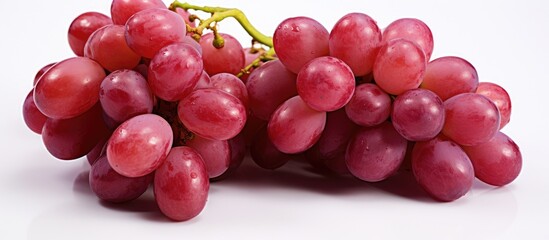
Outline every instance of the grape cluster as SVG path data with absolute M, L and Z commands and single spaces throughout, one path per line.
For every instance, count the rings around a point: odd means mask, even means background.
M 112 0 L 111 17 L 95 12 L 87 12 L 77 17 L 70 25 L 68 32 L 69 45 L 77 56 L 44 66 L 36 75 L 33 88 L 26 97 L 23 107 L 24 120 L 31 130 L 41 135 L 47 149 L 56 159 L 71 160 L 86 156 L 91 166 L 89 177 L 91 190 L 101 199 L 113 202 L 127 202 L 139 197 L 152 184 L 159 209 L 169 218 L 178 221 L 188 220 L 199 214 L 205 206 L 210 182 L 224 179 L 236 170 L 249 151 L 252 160 L 261 168 L 276 169 L 293 159 L 303 159 L 322 172 L 355 177 L 368 182 L 377 182 L 389 178 L 398 171 L 412 171 L 418 183 L 432 197 L 441 201 L 454 201 L 469 191 L 475 177 L 491 185 L 502 186 L 514 180 L 521 170 L 522 158 L 518 146 L 500 130 L 510 121 L 511 101 L 506 91 L 494 83 L 480 82 L 475 68 L 463 58 L 451 56 L 430 60 L 434 45 L 431 30 L 421 20 L 409 18 L 396 20 L 382 30 L 372 18 L 362 13 L 351 13 L 342 17 L 330 32 L 316 20 L 306 17 L 289 18 L 279 24 L 272 38 L 272 48 L 268 52 L 262 47 L 245 48 L 231 35 L 218 32 L 217 25 L 206 25 L 210 32 L 203 33 L 198 25 L 204 22 L 182 8 L 168 7 L 160 0 Z

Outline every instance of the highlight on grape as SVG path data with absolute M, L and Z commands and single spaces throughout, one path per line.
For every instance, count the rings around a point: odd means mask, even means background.
M 411 172 L 426 194 L 439 201 L 455 201 L 469 192 L 475 178 L 494 186 L 510 184 L 521 172 L 522 158 L 518 145 L 501 131 L 510 120 L 512 106 L 510 96 L 503 87 L 491 82 L 481 82 L 473 65 L 459 56 L 447 56 L 431 59 L 434 43 L 430 28 L 419 19 L 401 18 L 382 28 L 366 13 L 350 13 L 343 16 L 330 30 L 312 18 L 298 16 L 281 21 L 271 37 L 257 30 L 239 9 L 193 5 L 176 1 L 167 7 L 161 0 L 112 0 L 110 16 L 96 12 L 86 12 L 76 17 L 68 27 L 68 44 L 76 56 L 66 59 L 54 59 L 39 70 L 23 105 L 24 120 L 30 130 L 41 135 L 47 151 L 60 160 L 74 160 L 86 156 L 91 168 L 89 175 L 90 189 L 101 199 L 112 202 L 126 202 L 136 199 L 152 184 L 156 202 L 163 215 L 175 221 L 185 221 L 198 215 L 206 205 L 210 183 L 231 177 L 248 154 L 259 167 L 275 170 L 290 161 L 303 158 L 322 173 L 357 178 L 367 182 L 383 181 L 398 172 Z M 235 18 L 254 40 L 251 46 L 244 46 L 215 23 L 229 17 Z M 200 19 L 199 12 L 208 16 Z

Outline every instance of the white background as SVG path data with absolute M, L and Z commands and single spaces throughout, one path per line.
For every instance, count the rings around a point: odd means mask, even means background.
M 329 29 L 344 14 L 356 11 L 367 13 L 376 20 L 381 28 L 398 18 L 407 17 L 420 18 L 430 26 L 435 38 L 434 58 L 447 55 L 457 55 L 469 60 L 477 69 L 481 81 L 493 81 L 505 87 L 514 101 L 511 123 L 503 130 L 521 146 L 524 163 L 521 176 L 509 186 L 495 189 L 477 181 L 470 193 L 455 202 L 443 203 L 431 201 L 408 177 L 397 177 L 382 183 L 370 184 L 354 180 L 324 178 L 301 170 L 302 165 L 292 164 L 274 172 L 262 170 L 251 164 L 245 165 L 233 179 L 211 185 L 209 199 L 203 212 L 192 221 L 177 223 L 167 221 L 152 204 L 151 193 L 128 205 L 114 205 L 100 202 L 88 188 L 85 159 L 68 162 L 57 160 L 50 156 L 41 143 L 41 138 L 27 129 L 22 120 L 22 103 L 31 86 L 36 71 L 46 64 L 73 56 L 65 35 L 72 19 L 84 11 L 97 11 L 109 14 L 110 1 L 60 1 L 4 1 L 0 3 L 1 104 L 0 227 L 0 239 L 287 239 L 397 239 L 401 238 L 448 239 L 549 239 L 549 165 L 547 157 L 548 127 L 547 95 L 549 60 L 549 7 L 547 1 L 277 1 L 192 1 L 199 5 L 216 5 L 241 8 L 258 28 L 271 36 L 277 24 L 287 17 L 303 15 L 315 18 Z M 221 23 L 221 31 L 232 33 L 246 46 L 249 39 L 233 20 Z

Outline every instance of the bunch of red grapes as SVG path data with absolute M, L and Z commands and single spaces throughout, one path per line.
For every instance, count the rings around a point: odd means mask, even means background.
M 188 31 L 198 25 L 187 11 L 180 8 L 170 9 L 160 0 L 112 0 L 111 17 L 95 12 L 83 13 L 72 22 L 68 31 L 69 45 L 77 56 L 44 66 L 36 75 L 33 88 L 25 99 L 23 110 L 24 120 L 31 130 L 41 135 L 46 148 L 54 157 L 64 160 L 78 159 L 86 155 L 91 167 L 89 177 L 91 189 L 101 199 L 113 202 L 124 202 L 139 198 L 151 184 L 158 207 L 168 218 L 179 221 L 190 219 L 199 214 L 206 204 L 210 180 L 222 180 L 236 170 L 248 153 L 259 167 L 275 169 L 296 158 L 304 158 L 319 170 L 345 176 L 352 176 L 368 182 L 378 182 L 390 177 L 398 171 L 412 171 L 419 185 L 432 197 L 441 201 L 454 201 L 470 191 L 475 177 L 488 184 L 502 186 L 512 182 L 521 171 L 522 159 L 518 146 L 500 130 L 510 121 L 511 103 L 508 92 L 494 83 L 480 82 L 474 66 L 460 57 L 448 56 L 431 60 L 433 37 L 428 25 L 417 19 L 398 19 L 381 30 L 372 18 L 362 13 L 351 13 L 342 17 L 330 31 L 313 19 L 305 17 L 289 18 L 280 23 L 272 38 L 275 53 L 269 58 L 263 58 L 266 51 L 245 50 L 233 36 L 215 31 L 201 35 Z M 245 68 L 256 59 L 265 60 L 249 68 Z M 212 43 L 223 40 L 221 45 Z

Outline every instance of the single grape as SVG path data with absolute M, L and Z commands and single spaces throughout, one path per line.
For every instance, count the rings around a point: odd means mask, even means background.
M 214 37 L 214 33 L 207 33 L 201 37 L 200 42 L 202 49 L 202 56 L 204 63 L 204 70 L 211 76 L 220 73 L 224 73 L 237 74 L 245 67 L 244 64 L 245 59 L 242 46 L 236 38 L 228 34 L 220 33 L 219 34 L 224 40 L 224 44 L 222 48 L 217 48 L 213 45 Z
M 248 94 L 246 86 L 239 78 L 232 74 L 226 73 L 219 73 L 211 76 L 209 87 L 210 88 L 218 89 L 228 93 L 238 98 L 246 108 L 248 108 L 249 100 Z
M 425 89 L 411 89 L 396 97 L 392 107 L 391 120 L 396 130 L 406 139 L 410 141 L 425 141 L 436 137 L 442 129 L 445 117 L 443 102 L 435 93 Z
M 351 120 L 358 125 L 363 126 L 376 126 L 387 120 L 391 111 L 391 97 L 376 85 L 372 83 L 366 83 L 357 86 L 353 96 L 349 102 L 345 107 L 345 111 L 350 120 Z
M 226 140 L 235 136 L 241 131 L 245 124 L 246 120 L 246 109 L 239 99 L 232 95 L 217 89 L 197 89 L 190 93 L 189 95 L 179 102 L 178 111 L 178 116 L 182 123 L 192 132 L 206 138 L 220 140 Z
M 463 196 L 471 189 L 474 178 L 474 170 L 470 160 L 465 152 L 454 142 L 442 136 L 424 142 L 417 142 L 414 147 L 412 153 L 412 170 L 416 180 L 425 191 L 434 198 L 441 201 L 453 201 Z
M 450 98 L 444 102 L 445 116 L 445 122 L 442 131 L 442 133 L 460 145 L 471 146 L 483 143 L 489 141 L 498 131 L 500 124 L 500 115 L 496 105 L 489 99 L 479 94 L 471 93 L 463 93 Z
M 341 109 L 336 111 L 327 113 L 326 125 L 318 141 L 306 153 L 307 160 L 314 166 L 323 169 L 327 168 L 331 171 L 341 175 L 349 173 L 345 161 L 345 155 L 349 139 L 356 133 L 358 126 L 351 121 L 347 116 L 344 109 Z
M 314 59 L 303 66 L 298 75 L 296 81 L 298 93 L 305 102 L 312 108 L 318 111 L 324 111 L 328 112 L 337 110 L 345 106 L 350 100 L 355 90 L 355 80 L 352 70 L 342 61 L 334 57 L 327 56 Z
M 96 160 L 90 168 L 89 177 L 89 181 L 90 187 L 97 197 L 108 202 L 120 203 L 130 201 L 135 199 L 142 195 L 147 190 L 148 186 L 152 183 L 154 176 L 152 173 L 141 177 L 130 178 L 119 174 L 110 166 L 106 155 L 103 155 Z
M 464 146 L 463 148 L 471 160 L 477 178 L 486 183 L 496 186 L 503 186 L 510 183 L 518 177 L 522 167 L 522 156 L 518 145 L 510 138 L 502 132 L 498 132 L 490 141 L 473 146 Z
M 110 72 L 122 69 L 131 69 L 135 67 L 139 64 L 141 57 L 134 52 L 128 45 L 125 38 L 125 30 L 124 26 L 118 25 L 107 25 L 96 30 L 89 38 L 86 44 L 87 51 L 86 51 L 85 56 L 96 61 Z
M 143 114 L 132 118 L 123 123 L 113 132 L 108 144 L 106 152 L 110 164 L 115 171 L 126 177 L 139 177 L 144 176 L 152 172 L 162 164 L 169 152 L 173 142 L 173 138 L 172 131 L 169 124 L 164 119 L 157 115 L 151 114 Z
M 178 101 L 184 98 L 193 90 L 201 75 L 203 70 L 203 65 L 202 60 L 198 51 L 190 45 L 185 43 L 174 43 L 162 48 L 154 57 L 149 64 L 148 77 L 149 85 L 156 96 L 167 101 Z
M 477 89 L 479 82 L 476 69 L 466 60 L 458 57 L 449 56 L 438 58 L 428 63 L 427 66 L 421 87 L 432 91 L 435 93 L 444 101 L 451 97 L 461 93 L 473 93 Z
M 34 94 L 32 89 L 28 94 L 24 101 L 23 106 L 23 118 L 25 122 L 25 123 L 30 130 L 38 134 L 41 134 L 42 132 L 43 127 L 45 123 L 48 118 L 42 113 L 40 111 L 36 106 L 34 102 L 33 94 Z
M 295 17 L 293 18 L 289 18 L 280 23 L 276 29 L 273 36 L 273 44 L 278 58 L 289 70 L 297 74 L 306 63 L 315 58 L 329 55 L 329 33 L 324 26 L 315 20 L 307 17 Z
M 502 129 L 510 120 L 512 106 L 510 97 L 506 90 L 500 86 L 494 83 L 486 82 L 480 82 L 476 91 L 476 93 L 483 95 L 490 99 L 497 107 L 500 113 L 501 118 L 500 123 L 499 129 Z
M 204 208 L 208 197 L 209 185 L 208 176 L 203 162 L 199 154 L 191 148 L 182 146 L 173 148 L 163 164 L 156 170 L 154 180 L 154 193 L 155 199 L 162 213 L 174 221 L 183 221 L 188 220 L 198 215 Z
M 138 12 L 129 18 L 125 26 L 126 31 L 125 35 L 128 46 L 135 52 L 145 58 L 151 58 L 162 48 L 173 43 L 182 42 L 186 35 L 186 26 L 184 21 L 178 14 L 167 9 L 153 8 Z
M 162 0 L 113 0 L 111 6 L 111 15 L 113 23 L 119 25 L 124 25 L 130 17 L 136 13 L 146 9 L 155 8 L 161 8 L 166 9 L 166 6 Z
M 99 95 L 101 105 L 105 113 L 115 121 L 121 123 L 135 116 L 148 113 L 152 113 L 154 101 L 152 92 L 149 88 L 147 81 L 141 74 L 131 70 L 118 70 L 108 75 L 101 84 Z
M 374 78 L 379 87 L 389 94 L 395 95 L 399 95 L 407 90 L 417 88 L 421 84 L 426 67 L 426 62 L 425 55 L 420 46 L 413 42 L 403 39 L 394 39 L 382 45 L 375 62 L 373 72 Z
M 293 158 L 293 155 L 284 153 L 278 150 L 273 144 L 269 138 L 267 131 L 267 125 L 264 125 L 256 134 L 254 137 L 250 147 L 250 153 L 251 157 L 255 164 L 264 169 L 273 170 L 281 167 Z
M 284 153 L 291 154 L 303 152 L 312 147 L 318 140 L 325 126 L 326 120 L 326 112 L 320 112 L 310 108 L 298 95 L 285 101 L 282 105 L 278 107 L 271 117 L 268 124 L 268 134 L 271 141 L 278 150 Z
M 258 118 L 264 120 L 269 120 L 272 113 L 285 101 L 292 97 L 297 95 L 296 80 L 296 75 L 285 68 L 283 64 L 278 60 L 274 60 L 266 63 L 253 71 L 248 78 L 246 85 L 250 101 L 250 111 Z
M 35 86 L 34 95 L 34 101 L 39 110 L 45 115 L 51 118 L 62 119 L 73 118 L 85 112 L 91 108 L 98 102 L 100 85 L 106 75 L 102 67 L 96 62 L 90 59 L 82 57 L 70 58 L 52 66 L 40 79 Z
M 109 133 L 102 119 L 102 111 L 100 105 L 97 104 L 86 112 L 76 117 L 68 119 L 47 119 L 42 130 L 42 139 L 45 146 L 50 154 L 59 159 L 66 160 L 70 160 L 79 158 L 85 155 L 93 149 L 101 139 L 108 135 Z
M 407 142 L 393 127 L 390 122 L 385 122 L 377 126 L 368 128 L 361 128 L 349 141 L 345 157 L 345 161 L 348 168 L 352 175 L 362 180 L 370 182 L 376 182 L 381 181 L 389 177 L 397 171 L 404 159 L 407 146 Z
M 84 47 L 90 36 L 94 32 L 98 29 L 104 26 L 112 24 L 112 20 L 107 16 L 101 13 L 95 12 L 86 12 L 76 17 L 72 22 L 68 30 L 68 41 L 71 48 L 74 53 L 78 56 L 84 56 Z
M 41 77 L 42 77 L 45 72 L 49 70 L 52 66 L 56 64 L 55 62 L 46 65 L 39 70 L 36 74 L 33 83 L 33 87 L 37 85 L 36 84 Z
M 355 76 L 363 76 L 372 72 L 374 63 L 381 44 L 382 34 L 375 21 L 368 15 L 361 13 L 349 13 L 338 20 L 338 21 L 330 32 L 329 43 L 330 55 L 342 60 L 351 68 Z
M 214 140 L 201 137 L 195 134 L 192 139 L 186 141 L 185 144 L 186 146 L 190 147 L 200 154 L 205 165 L 209 178 L 213 178 L 218 177 L 224 173 L 228 168 L 231 162 L 231 152 L 230 146 L 227 140 Z
M 434 45 L 433 36 L 431 31 L 427 25 L 419 19 L 411 18 L 403 18 L 395 21 L 390 24 L 384 29 L 383 34 L 383 38 L 382 43 L 388 42 L 394 39 L 402 38 L 411 41 L 415 43 L 421 47 L 425 54 L 426 61 L 430 61 L 429 60 L 432 54 Z

